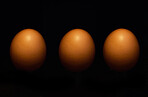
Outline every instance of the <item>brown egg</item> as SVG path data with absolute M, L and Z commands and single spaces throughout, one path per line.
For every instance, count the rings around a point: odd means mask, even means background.
M 44 61 L 46 56 L 46 45 L 44 40 L 41 34 L 37 31 L 33 29 L 25 29 L 21 31 L 17 34 L 16 35 L 13 39 L 10 47 L 10 56 L 13 63 L 17 69 L 31 71 L 35 70 L 39 68 L 40 68 Z
M 92 38 L 89 33 L 84 30 L 80 29 L 74 29 L 70 31 L 62 38 L 62 39 L 60 43 L 59 50 L 59 55 L 61 62 L 67 69 L 75 72 L 82 71 L 88 68 L 92 63 L 94 59 L 95 53 L 95 47 L 94 42 Z
M 114 70 L 119 71 L 125 71 L 130 69 L 135 66 L 138 60 L 140 51 L 138 50 L 140 49 L 139 46 L 138 41 L 135 36 L 132 32 L 126 29 L 121 28 L 119 29 L 118 29 L 109 34 L 105 41 L 103 49 L 103 52 L 104 58 L 109 67 Z

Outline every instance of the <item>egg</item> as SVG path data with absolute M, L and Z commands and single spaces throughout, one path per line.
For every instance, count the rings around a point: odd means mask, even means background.
M 129 70 L 135 66 L 137 62 L 139 57 L 140 49 L 139 44 L 137 39 L 133 33 L 127 29 L 122 28 L 118 28 L 120 29 L 117 29 L 110 33 L 106 39 L 104 43 L 103 50 L 103 55 L 106 63 L 112 70 L 121 71 L 125 71 Z
M 10 55 L 12 62 L 17 69 L 22 70 L 28 71 L 32 71 L 36 70 L 41 67 L 44 62 L 46 55 L 46 45 L 44 40 L 41 34 L 37 31 L 33 29 L 25 29 L 16 34 L 11 43 L 10 50 Z
M 62 39 L 59 46 L 59 57 L 61 61 L 61 62 L 66 69 L 71 71 L 74 72 L 79 72 L 87 69 L 93 62 L 95 55 L 95 45 L 93 40 L 90 34 L 86 31 L 82 29 L 74 29 L 72 30 L 71 30 L 67 33 L 65 35 Z

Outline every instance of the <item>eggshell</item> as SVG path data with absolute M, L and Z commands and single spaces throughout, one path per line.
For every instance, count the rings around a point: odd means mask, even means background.
M 91 36 L 87 31 L 80 29 L 74 29 L 70 31 L 62 38 L 62 39 L 59 46 L 59 55 L 61 62 L 65 68 L 71 71 L 77 72 L 85 70 L 91 65 L 94 59 L 95 53 L 95 45 L 93 40 Z
M 35 70 L 41 67 L 41 66 L 44 62 L 46 55 L 46 45 L 44 40 L 41 34 L 37 31 L 33 29 L 25 29 L 23 30 L 16 34 L 16 35 L 13 39 L 11 43 L 10 50 L 10 55 L 12 62 L 17 69 L 31 71 Z
M 130 31 L 126 29 L 122 28 L 115 30 L 109 34 L 104 43 L 103 52 L 104 58 L 109 67 L 114 70 L 119 71 L 124 71 L 129 70 L 135 66 L 137 62 L 139 57 L 140 49 L 138 41 L 134 34 Z

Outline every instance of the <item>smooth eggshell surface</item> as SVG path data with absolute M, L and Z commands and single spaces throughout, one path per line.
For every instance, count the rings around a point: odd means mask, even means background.
M 17 69 L 31 71 L 35 70 L 39 68 L 40 68 L 44 61 L 46 56 L 46 45 L 44 40 L 41 34 L 37 31 L 33 29 L 25 29 L 21 31 L 17 34 L 16 35 L 13 39 L 10 47 L 10 56 L 13 63 Z
M 139 45 L 138 41 L 135 36 L 132 32 L 126 29 L 121 28 L 116 30 L 115 30 L 109 34 L 104 43 L 103 52 L 104 58 L 109 67 L 114 70 L 119 71 L 125 71 L 130 69 L 135 66 L 138 60 L 140 51 L 139 50 Z
M 60 43 L 59 50 L 59 56 L 62 64 L 69 70 L 76 72 L 78 71 L 82 71 L 88 68 L 92 63 L 94 59 L 95 53 L 95 47 L 94 42 L 92 38 L 88 32 L 84 30 L 80 29 L 72 29 L 74 30 L 69 31 L 62 39 Z

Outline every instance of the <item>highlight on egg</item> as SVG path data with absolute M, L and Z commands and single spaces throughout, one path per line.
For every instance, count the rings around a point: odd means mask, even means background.
M 59 57 L 62 64 L 65 68 L 71 71 L 75 72 L 79 72 L 87 69 L 93 62 L 95 55 L 95 45 L 93 40 L 90 34 L 86 31 L 82 29 L 75 29 L 71 30 L 67 33 L 65 34 L 60 43 L 59 48 Z
M 31 71 L 37 70 L 39 68 L 43 65 L 46 55 L 46 44 L 43 37 L 42 36 L 39 32 L 33 29 L 25 29 L 16 34 L 11 43 L 10 50 L 10 55 L 12 62 L 16 68 L 20 70 Z
M 117 29 L 110 33 L 107 37 L 104 43 L 103 50 L 103 54 L 105 61 L 110 68 L 117 71 L 125 71 L 129 70 L 135 66 L 138 60 L 140 52 L 140 49 L 138 41 L 135 35 L 130 31 L 126 29 L 122 28 L 118 29 Z

